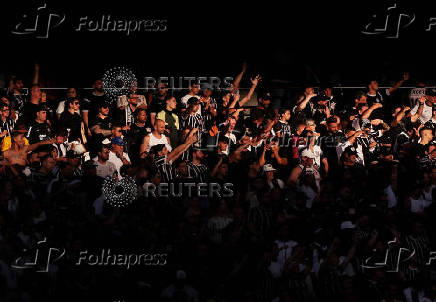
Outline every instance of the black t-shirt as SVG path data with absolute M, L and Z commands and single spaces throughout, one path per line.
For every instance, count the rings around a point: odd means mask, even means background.
M 149 107 L 149 112 L 157 114 L 158 113 L 164 109 L 166 105 L 164 100 L 166 96 L 161 96 L 156 94 L 154 95 L 153 95 L 151 103 Z
M 83 98 L 80 103 L 80 110 L 83 111 L 87 111 L 88 113 L 88 119 L 89 121 L 94 119 L 98 114 L 98 106 L 103 102 L 107 102 L 108 104 L 112 103 L 108 97 L 104 94 L 100 96 L 90 93 L 87 97 Z
M 101 129 L 106 130 L 111 130 L 112 126 L 112 119 L 109 117 L 104 118 L 106 119 L 102 119 L 102 118 L 98 116 L 94 118 L 90 124 L 90 127 L 99 126 Z
M 67 129 L 67 132 L 69 129 L 69 134 L 68 141 L 70 142 L 76 140 L 81 137 L 81 124 L 83 120 L 82 119 L 80 115 L 76 113 L 72 114 L 68 111 L 67 110 L 62 113 L 60 118 L 59 123 L 61 127 Z
M 370 107 L 375 103 L 380 103 L 384 106 L 381 108 L 375 109 L 371 114 L 370 118 L 371 120 L 376 119 L 383 119 L 384 117 L 384 112 L 386 112 L 390 109 L 386 107 L 388 106 L 387 100 L 388 96 L 386 92 L 382 91 L 377 91 L 375 95 L 371 95 L 367 92 L 367 102 L 369 107 Z
M 41 123 L 34 121 L 30 126 L 28 132 L 26 136 L 30 144 L 32 144 L 50 139 L 53 137 L 51 128 L 47 122 Z

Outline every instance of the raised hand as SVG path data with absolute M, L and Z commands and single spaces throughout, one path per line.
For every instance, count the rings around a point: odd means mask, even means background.
M 257 86 L 259 82 L 261 79 L 260 75 L 255 75 L 257 76 L 253 79 L 254 78 L 250 79 L 250 80 L 252 84 Z

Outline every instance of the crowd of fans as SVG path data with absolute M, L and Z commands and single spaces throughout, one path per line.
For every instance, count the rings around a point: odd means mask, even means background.
M 0 190 L 0 301 L 160 301 L 394 301 L 421 302 L 436 301 L 436 273 L 435 269 L 436 239 L 432 230 L 436 227 L 434 198 L 436 147 L 435 140 L 436 92 L 419 80 L 413 89 L 398 89 L 406 83 L 415 83 L 407 74 L 389 89 L 380 89 L 376 80 L 368 81 L 367 89 L 344 94 L 328 85 L 321 87 L 306 86 L 300 93 L 283 95 L 270 88 L 260 76 L 248 77 L 245 65 L 230 87 L 217 87 L 192 82 L 187 93 L 179 95 L 161 83 L 155 88 L 140 92 L 133 82 L 128 93 L 113 100 L 106 95 L 100 78 L 94 82 L 92 92 L 69 87 L 64 97 L 54 96 L 39 87 L 38 67 L 27 95 L 22 79 L 13 77 L 0 102 L 1 181 Z M 75 265 L 80 250 L 97 251 L 103 248 L 130 253 L 166 253 L 168 258 L 165 266 L 137 266 L 128 270 L 124 267 Z M 178 196 L 145 196 L 146 185 L 163 183 L 203 183 L 232 184 L 233 197 L 205 197 L 184 193 Z M 119 208 L 107 205 L 101 187 L 108 176 L 120 181 L 126 177 L 134 178 L 139 196 L 128 206 Z M 45 238 L 49 247 L 66 250 L 65 256 L 50 265 L 47 273 L 30 268 L 21 269 L 12 267 L 19 257 L 31 257 Z M 245 81 L 251 86 L 240 90 L 240 83 Z

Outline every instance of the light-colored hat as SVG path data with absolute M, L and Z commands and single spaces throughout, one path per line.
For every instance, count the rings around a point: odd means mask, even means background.
M 310 150 L 306 148 L 307 149 L 304 149 L 301 153 L 301 157 L 306 157 L 310 158 L 315 159 L 315 157 L 314 153 Z
M 276 169 L 270 164 L 265 164 L 263 170 L 264 168 L 264 172 L 276 171 Z
M 348 229 L 354 229 L 355 227 L 354 223 L 353 225 L 351 221 L 345 221 L 341 223 L 341 230 Z

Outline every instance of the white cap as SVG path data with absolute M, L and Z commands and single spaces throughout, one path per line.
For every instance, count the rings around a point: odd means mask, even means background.
M 355 228 L 355 227 L 354 223 L 353 225 L 351 221 L 345 221 L 343 222 L 342 222 L 341 226 L 341 230 L 346 229 L 351 229 Z
M 268 164 L 264 165 L 263 170 L 264 168 L 264 172 L 276 171 L 276 170 L 271 164 Z
M 102 143 L 104 145 L 105 145 L 111 144 L 111 141 L 107 138 L 103 140 Z
M 315 157 L 314 153 L 310 150 L 306 148 L 307 149 L 304 149 L 301 153 L 301 157 L 306 157 L 310 158 L 315 159 Z

